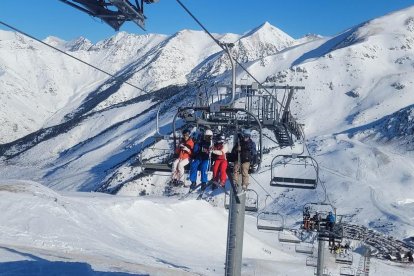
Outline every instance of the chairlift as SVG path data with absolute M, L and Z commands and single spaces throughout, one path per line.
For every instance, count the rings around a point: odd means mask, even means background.
M 315 249 L 314 245 L 311 243 L 300 243 L 295 246 L 295 252 L 299 253 L 308 254 L 313 254 Z
M 314 189 L 317 187 L 319 175 L 319 169 L 318 164 L 314 158 L 310 156 L 300 155 L 278 155 L 274 157 L 271 163 L 271 177 L 270 186 L 293 188 L 306 189 Z M 301 177 L 297 177 L 298 173 Z M 300 168 L 300 171 L 297 169 Z
M 291 231 L 284 230 L 280 232 L 279 231 L 278 240 L 279 242 L 292 243 L 300 243 L 301 241 L 298 237 L 294 235 Z
M 324 267 L 322 271 L 322 276 L 332 276 L 332 275 L 326 267 Z M 314 271 L 314 275 L 318 275 L 317 272 L 317 268 L 315 268 Z
M 306 266 L 317 267 L 317 257 L 309 256 L 306 259 Z
M 341 254 L 337 254 L 335 258 L 335 262 L 338 263 L 343 264 L 347 264 L 351 265 L 353 262 L 353 255 L 350 253 L 339 253 Z
M 139 165 L 144 173 L 163 172 L 171 172 L 172 168 L 170 162 L 173 158 L 174 149 L 171 146 L 172 138 L 166 134 L 165 136 L 159 135 L 155 135 L 146 138 L 141 144 L 141 150 L 138 155 L 139 161 Z M 153 143 L 148 147 L 145 146 L 149 143 Z
M 321 231 L 326 229 L 327 223 L 326 218 L 329 212 L 331 212 L 336 216 L 336 208 L 332 204 L 323 202 L 312 202 L 306 203 L 303 207 L 303 223 L 301 228 L 307 231 L 314 231 L 312 230 Z
M 246 193 L 245 210 L 245 211 L 256 212 L 258 211 L 258 194 L 255 190 L 251 189 L 248 189 L 244 192 Z
M 259 230 L 274 231 L 282 231 L 284 227 L 284 217 L 279 213 L 275 212 L 261 211 L 257 216 L 257 229 Z
M 355 276 L 356 272 L 355 273 L 355 269 L 350 266 L 345 266 L 347 267 L 341 267 L 340 270 L 340 275 L 343 276 Z
M 257 192 L 251 189 L 248 189 L 244 192 L 246 193 L 245 210 L 246 211 L 253 212 L 257 212 L 258 210 L 258 196 Z M 225 192 L 224 205 L 225 209 L 229 209 L 230 201 L 230 196 L 226 193 Z

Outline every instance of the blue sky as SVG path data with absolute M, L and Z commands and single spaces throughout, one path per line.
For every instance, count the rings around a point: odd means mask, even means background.
M 334 35 L 352 26 L 362 22 L 409 6 L 414 5 L 414 0 L 292 0 L 288 1 L 276 0 L 181 0 L 211 32 L 220 33 L 225 33 L 229 32 L 241 34 L 260 25 L 267 21 L 293 37 L 298 38 L 308 33 L 313 33 L 328 36 Z M 29 0 L 1 0 L 0 20 L 41 39 L 51 35 L 67 40 L 83 36 L 95 42 L 114 35 L 115 31 L 105 24 L 64 4 L 57 0 L 43 0 L 39 1 Z M 185 11 L 179 6 L 175 0 L 160 0 L 157 4 L 146 5 L 146 15 L 148 19 L 146 23 L 147 33 L 172 34 L 183 29 L 200 29 Z M 130 22 L 121 27 L 121 31 L 140 34 L 146 33 Z M 8 29 L 1 25 L 0 25 L 0 29 Z

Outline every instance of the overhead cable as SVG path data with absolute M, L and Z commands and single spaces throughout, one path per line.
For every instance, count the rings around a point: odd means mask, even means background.
M 115 75 L 110 73 L 95 66 L 76 57 L 70 54 L 41 40 L 36 38 L 35 37 L 16 28 L 4 22 L 0 21 L 0 25 L 1 24 L 15 31 L 28 37 L 61 53 L 74 59 L 103 73 L 111 77 L 116 77 Z M 137 86 L 126 81 L 124 83 L 143 92 L 148 94 L 148 92 L 141 88 Z

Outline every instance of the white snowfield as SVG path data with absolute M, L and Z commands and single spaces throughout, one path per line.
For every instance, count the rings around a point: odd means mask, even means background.
M 2 213 L 0 220 L 0 275 L 91 275 L 223 275 L 226 247 L 227 213 L 223 207 L 215 207 L 202 200 L 193 200 L 180 201 L 175 198 L 142 198 L 104 195 L 100 193 L 57 193 L 35 182 L 23 181 L 2 181 L 0 185 L 0 206 Z M 258 232 L 255 228 L 255 216 L 247 215 L 246 220 L 246 231 L 244 236 L 243 275 L 304 275 L 313 273 L 313 268 L 305 266 L 305 255 L 294 254 L 294 246 L 277 242 L 277 234 Z M 374 260 L 371 269 L 375 275 L 414 275 L 411 271 L 391 263 L 385 263 Z M 339 269 L 332 256 L 327 261 L 331 272 Z
M 136 36 L 122 32 L 94 45 L 84 38 L 68 42 L 52 37 L 44 40 L 117 76 L 113 79 L 18 34 L 0 30 L 0 275 L 223 275 L 226 249 L 227 212 L 223 207 L 223 195 L 218 195 L 211 204 L 203 200 L 170 198 L 161 196 L 167 177 L 159 176 L 136 178 L 140 171 L 134 164 L 142 141 L 155 133 L 155 120 L 158 99 L 152 99 L 144 93 L 155 92 L 166 98 L 160 117 L 161 133 L 170 133 L 172 119 L 179 105 L 192 104 L 196 91 L 189 83 L 207 78 L 212 81 L 231 83 L 230 63 L 207 35 L 200 31 L 184 30 L 171 36 L 155 35 Z M 309 151 L 319 164 L 321 181 L 316 190 L 305 191 L 270 187 L 270 164 L 273 157 L 291 150 L 279 151 L 271 140 L 265 139 L 264 146 L 272 149 L 263 159 L 262 170 L 253 176 L 250 187 L 257 191 L 261 209 L 268 193 L 272 198 L 268 210 L 278 211 L 286 217 L 286 227 L 299 227 L 304 204 L 326 200 L 333 203 L 346 222 L 361 225 L 399 239 L 414 239 L 414 82 L 414 6 L 355 26 L 333 37 L 310 36 L 296 40 L 267 23 L 243 35 L 231 34 L 214 34 L 220 41 L 235 42 L 237 56 L 260 82 L 305 86 L 293 99 L 291 109 L 297 120 L 305 125 L 306 140 Z M 294 246 L 278 242 L 277 234 L 257 231 L 255 214 L 246 214 L 242 275 L 313 275 L 313 268 L 305 266 L 306 256 L 296 253 Z M 372 258 L 370 275 L 414 275 L 414 267 Z M 327 254 L 326 268 L 334 275 L 339 275 L 340 267 L 331 254 Z M 358 242 L 353 242 L 353 268 L 357 268 L 361 256 Z M 240 68 L 237 72 L 237 83 L 251 83 Z M 92 192 L 98 190 L 119 192 L 116 196 Z M 142 88 L 145 92 L 127 86 L 125 80 Z

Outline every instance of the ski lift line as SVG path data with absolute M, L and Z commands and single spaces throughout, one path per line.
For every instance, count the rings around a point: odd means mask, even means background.
M 188 9 L 180 0 L 176 0 L 179 5 L 194 19 L 197 23 L 210 37 L 223 51 L 226 51 L 226 47 L 215 38 L 214 37 L 207 29 Z M 262 88 L 267 93 L 272 97 L 274 97 L 271 92 L 268 91 L 266 87 L 262 85 L 262 83 L 257 80 L 247 69 L 243 64 L 238 61 L 234 59 L 235 62 Z M 280 103 L 275 97 L 276 102 L 280 104 L 283 104 L 281 103 Z
M 324 202 L 326 202 L 330 203 L 330 202 L 325 184 L 320 177 L 320 174 L 318 174 L 318 181 L 321 185 L 324 193 Z M 304 143 L 306 150 L 310 155 L 310 152 L 307 144 L 305 143 Z
M 274 196 L 273 198 L 272 196 L 257 180 L 252 176 L 254 175 L 250 175 L 251 178 L 255 181 L 258 186 L 262 188 L 262 190 L 264 190 L 267 196 L 268 196 L 273 200 L 275 200 Z

